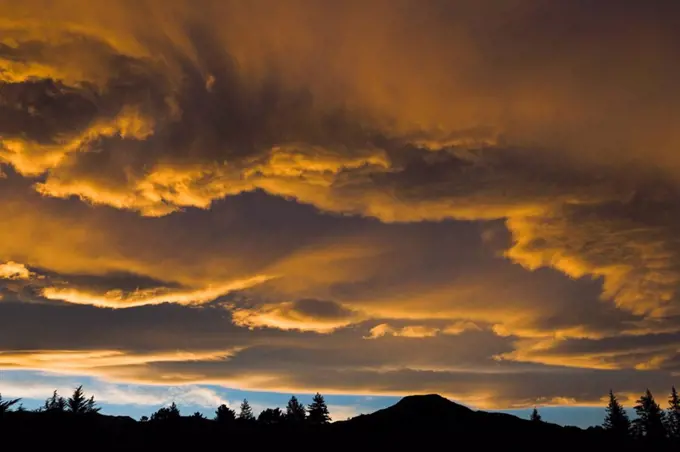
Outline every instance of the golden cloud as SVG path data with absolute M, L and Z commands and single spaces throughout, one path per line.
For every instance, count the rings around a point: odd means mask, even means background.
M 260 327 L 267 327 L 285 330 L 313 331 L 320 333 L 330 333 L 338 329 L 364 320 L 364 316 L 360 313 L 344 307 L 334 302 L 310 299 L 291 301 L 273 304 L 267 304 L 254 308 L 234 308 L 232 312 L 233 321 L 237 325 L 253 328 Z
M 225 295 L 246 292 L 252 303 L 231 305 L 234 323 L 254 330 L 279 329 L 281 334 L 322 333 L 321 341 L 365 320 L 381 322 L 365 335 L 442 340 L 490 330 L 503 341 L 513 341 L 513 350 L 493 353 L 505 362 L 607 370 L 672 368 L 677 352 L 673 345 L 568 353 L 565 344 L 633 337 L 639 342 L 654 332 L 677 333 L 680 250 L 677 239 L 680 97 L 677 88 L 675 5 L 621 3 L 614 14 L 607 8 L 587 8 L 567 2 L 516 1 L 511 8 L 464 1 L 425 4 L 415 1 L 324 4 L 300 0 L 281 3 L 204 0 L 199 8 L 185 0 L 118 2 L 104 5 L 72 0 L 53 5 L 38 0 L 0 1 L 0 185 L 0 260 L 0 278 L 30 282 L 39 267 L 47 276 L 37 286 L 43 298 L 113 309 L 168 303 L 186 305 L 206 303 Z M 404 232 L 440 222 L 454 229 L 467 221 L 503 222 L 509 236 L 501 256 L 465 251 L 466 242 L 435 236 L 451 248 L 448 268 L 421 234 Z M 254 192 L 288 200 L 286 210 L 305 204 L 329 214 L 349 232 L 327 226 L 327 216 L 304 217 L 312 226 L 286 224 L 287 211 L 267 217 L 258 207 L 223 213 L 220 206 Z M 70 282 L 78 277 L 105 278 L 118 271 L 168 282 L 149 288 L 116 288 Z M 260 386 L 275 387 L 273 372 L 252 373 Z M 588 287 L 599 284 L 600 300 L 568 287 Z M 373 382 L 352 390 L 398 391 Z M 470 385 L 466 392 L 486 401 L 491 395 Z M 547 400 L 573 400 L 552 390 Z M 376 347 L 391 342 L 385 339 L 364 342 Z M 460 260 L 475 272 L 453 267 Z M 11 296 L 34 296 L 21 288 Z M 429 387 L 451 390 L 432 380 Z M 569 286 L 551 270 L 572 280 Z M 484 254 L 484 263 L 470 262 Z
M 239 350 L 170 352 L 160 353 L 133 353 L 116 350 L 93 350 L 89 351 L 75 350 L 47 350 L 43 351 L 0 352 L 0 367 L 7 369 L 19 369 L 45 371 L 72 374 L 107 375 L 107 369 L 114 369 L 119 367 L 143 365 L 151 363 L 205 361 L 227 359 Z
M 64 301 L 68 303 L 90 305 L 105 308 L 127 308 L 165 303 L 176 303 L 184 305 L 200 304 L 212 301 L 231 292 L 245 289 L 269 280 L 270 276 L 260 275 L 248 279 L 234 281 L 218 286 L 189 290 L 159 289 L 158 288 L 141 290 L 126 293 L 121 290 L 111 290 L 104 293 L 94 293 L 73 288 L 47 287 L 42 290 L 42 296 L 48 299 Z
M 27 280 L 34 276 L 34 273 L 27 269 L 25 265 L 11 261 L 1 264 L 0 265 L 0 279 L 21 280 Z
M 72 153 L 85 150 L 92 141 L 106 137 L 118 136 L 125 138 L 144 140 L 153 133 L 153 119 L 141 117 L 138 111 L 127 108 L 112 120 L 101 121 L 76 136 L 60 138 L 61 143 L 44 145 L 39 143 L 15 138 L 6 139 L 2 140 L 2 149 L 0 149 L 0 160 L 13 165 L 16 170 L 27 176 L 36 176 L 52 168 L 59 167 L 67 156 Z M 39 184 L 35 187 L 39 192 L 46 193 L 43 185 Z
M 416 43 L 402 41 L 411 19 L 379 2 L 367 8 L 395 19 L 363 29 L 364 12 L 345 5 L 329 10 L 296 2 L 276 17 L 277 27 L 269 27 L 273 12 L 252 17 L 236 3 L 207 2 L 205 7 L 220 17 L 248 17 L 268 31 L 258 37 L 264 48 L 274 49 L 265 57 L 249 39 L 240 21 L 216 29 L 207 17 L 196 17 L 185 2 L 175 0 L 168 8 L 180 14 L 176 17 L 149 16 L 167 40 L 149 39 L 150 26 L 130 18 L 125 9 L 111 6 L 105 14 L 80 4 L 78 16 L 66 18 L 59 12 L 31 15 L 9 12 L 4 25 L 10 36 L 2 50 L 3 78 L 14 87 L 36 80 L 56 80 L 60 92 L 104 103 L 111 115 L 80 122 L 86 126 L 54 131 L 47 144 L 10 135 L 2 136 L 2 159 L 27 177 L 47 172 L 45 181 L 34 185 L 40 194 L 64 198 L 77 196 L 90 202 L 138 211 L 147 216 L 163 216 L 187 207 L 209 208 L 215 200 L 259 188 L 334 212 L 362 214 L 390 222 L 453 219 L 506 219 L 516 243 L 506 255 L 530 269 L 548 265 L 576 278 L 586 274 L 605 279 L 604 297 L 633 312 L 659 316 L 667 315 L 678 273 L 661 262 L 667 258 L 664 237 L 648 242 L 637 232 L 648 225 L 623 220 L 574 223 L 569 216 L 574 209 L 614 202 L 624 202 L 639 181 L 615 182 L 626 178 L 611 170 L 609 180 L 583 176 L 612 155 L 599 144 L 615 130 L 620 134 L 642 129 L 624 126 L 635 120 L 649 125 L 639 113 L 608 108 L 610 97 L 596 84 L 604 59 L 599 46 L 578 53 L 584 76 L 569 81 L 541 66 L 525 67 L 516 62 L 485 58 L 496 65 L 486 69 L 478 57 L 479 46 L 445 30 L 435 17 Z M 400 161 L 399 148 L 419 146 L 425 154 L 454 152 L 453 160 L 471 166 L 441 181 L 409 181 L 409 166 Z M 148 141 L 149 152 L 126 164 L 115 177 L 84 164 L 96 143 L 114 139 L 105 154 L 127 153 L 125 141 Z M 632 40 L 604 15 L 598 29 L 589 30 L 600 44 L 610 43 L 603 30 L 622 38 L 615 50 L 638 53 L 651 69 L 666 60 L 634 43 L 654 41 L 643 21 Z M 666 151 L 677 136 L 657 123 L 646 136 L 615 137 L 617 143 L 628 142 L 623 157 L 638 155 L 636 145 L 653 146 L 669 168 L 677 166 Z M 536 160 L 547 163 L 555 151 L 566 153 L 565 186 L 550 187 L 553 181 L 530 175 Z M 350 54 L 324 51 L 303 44 L 318 32 L 350 51 L 352 64 L 346 64 Z M 469 153 L 468 149 L 525 149 L 531 140 L 548 158 L 529 152 L 513 158 L 496 157 L 493 152 Z M 624 97 L 648 85 L 632 75 L 607 87 Z M 43 112 L 44 105 L 27 103 L 19 90 L 13 108 L 18 112 Z M 612 253 L 608 247 L 621 248 L 618 238 L 634 241 L 621 259 L 596 261 Z M 511 16 L 513 24 L 530 23 L 535 11 L 529 1 L 523 11 Z M 357 35 L 328 34 L 347 21 L 357 23 Z M 484 8 L 460 4 L 461 14 L 473 23 Z M 565 52 L 548 67 L 573 67 L 575 54 Z M 305 70 L 322 55 L 329 74 Z M 594 239 L 604 244 L 594 257 L 581 242 Z M 486 24 L 491 36 L 502 36 L 503 24 L 492 20 Z M 664 94 L 646 102 L 647 111 L 657 111 Z M 219 105 L 234 110 L 230 121 L 218 113 Z M 533 33 L 550 36 L 551 29 L 534 24 Z M 387 95 L 383 86 L 399 86 L 398 95 Z M 504 83 L 482 74 L 503 73 Z M 496 93 L 491 103 L 475 93 Z M 549 75 L 553 84 L 531 83 Z M 441 57 L 455 50 L 456 62 Z M 588 126 L 598 120 L 604 124 L 597 131 Z M 157 5 L 152 0 L 143 6 L 153 11 Z M 91 61 L 112 69 L 108 74 Z M 558 122 L 553 112 L 566 112 Z M 367 80 L 384 80 L 379 87 Z M 503 40 L 509 47 L 520 42 Z
M 460 334 L 466 331 L 475 330 L 480 330 L 479 326 L 472 322 L 466 321 L 458 321 L 441 328 L 424 325 L 408 325 L 400 328 L 396 328 L 385 323 L 380 324 L 370 329 L 368 339 L 373 339 L 385 336 L 394 336 L 410 338 L 425 338 L 435 336 L 439 334 L 456 335 Z

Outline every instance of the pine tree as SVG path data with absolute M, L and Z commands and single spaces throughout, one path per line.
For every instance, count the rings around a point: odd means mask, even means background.
M 180 418 L 180 411 L 174 401 L 170 406 L 161 408 L 156 412 L 152 414 L 150 420 L 153 421 L 164 421 L 175 420 Z
M 627 436 L 630 432 L 631 424 L 627 414 L 624 408 L 618 401 L 612 390 L 609 390 L 609 402 L 606 411 L 606 416 L 603 424 L 603 428 L 619 436 Z
M 298 400 L 295 396 L 292 396 L 288 402 L 285 416 L 287 421 L 295 423 L 300 423 L 304 421 L 306 417 L 306 412 L 305 408 Z
M 224 404 L 221 404 L 217 409 L 215 413 L 215 420 L 220 423 L 226 424 L 234 421 L 236 417 L 235 411 L 231 409 Z
M 175 402 L 173 401 L 169 407 L 168 408 L 170 415 L 171 418 L 179 418 L 180 416 L 180 411 Z
M 245 421 L 251 421 L 255 420 L 255 416 L 254 415 L 251 407 L 247 399 L 244 399 L 240 407 L 240 410 L 238 418 Z
M 323 397 L 318 393 L 316 393 L 311 404 L 308 407 L 308 416 L 307 420 L 312 424 L 328 424 L 331 420 L 327 406 Z
M 542 418 L 539 413 L 536 407 L 535 406 L 530 416 L 530 421 L 535 422 L 542 422 Z
M 665 413 L 655 401 L 650 390 L 648 388 L 636 403 L 635 410 L 638 417 L 638 424 L 641 432 L 646 438 L 656 440 L 665 438 L 666 434 L 664 425 L 665 421 Z
M 77 387 L 74 391 L 73 395 L 67 400 L 66 404 L 69 411 L 75 414 L 93 414 L 98 412 L 101 409 L 97 407 L 93 396 L 89 398 L 89 399 L 85 397 L 82 385 Z
M 47 412 L 64 412 L 66 409 L 66 405 L 67 405 L 66 401 L 63 397 L 59 396 L 57 391 L 55 390 L 50 398 L 46 399 L 45 403 L 42 409 Z
M 667 427 L 669 436 L 680 439 L 680 398 L 676 390 L 675 386 L 673 386 L 670 396 L 668 401 L 669 405 L 667 412 Z
M 268 408 L 264 410 L 259 414 L 258 418 L 258 422 L 264 425 L 271 425 L 278 424 L 284 419 L 284 415 L 280 408 Z
M 92 396 L 87 400 L 86 405 L 86 412 L 91 414 L 96 413 L 98 413 L 101 409 L 102 408 L 96 406 L 96 403 L 94 399 L 94 396 Z
M 79 414 L 85 410 L 86 403 L 86 399 L 81 385 L 77 387 L 74 391 L 72 395 L 67 401 L 67 406 L 69 411 L 76 414 Z
M 0 414 L 2 414 L 11 411 L 12 407 L 13 406 L 18 403 L 21 399 L 3 399 L 1 393 L 0 395 Z

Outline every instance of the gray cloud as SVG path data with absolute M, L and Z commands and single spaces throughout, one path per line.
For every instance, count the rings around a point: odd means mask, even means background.
M 51 10 L 29 0 L 16 5 L 0 0 L 0 84 L 0 215 L 0 263 L 15 262 L 43 277 L 2 279 L 0 311 L 17 320 L 0 332 L 7 366 L 36 365 L 27 350 L 63 352 L 87 343 L 88 352 L 115 350 L 110 377 L 137 379 L 177 371 L 178 379 L 222 379 L 254 388 L 325 383 L 332 389 L 378 391 L 436 390 L 484 398 L 482 384 L 511 393 L 507 401 L 562 397 L 591 401 L 606 382 L 664 385 L 677 364 L 679 254 L 677 154 L 679 108 L 676 5 L 670 2 L 559 2 L 528 0 L 493 6 L 476 2 L 347 2 L 331 5 L 305 1 L 244 3 L 206 0 L 199 6 L 180 0 L 127 2 L 95 7 L 74 1 Z M 204 354 L 194 359 L 167 355 L 179 346 Z M 471 323 L 480 327 L 455 334 L 428 334 Z M 392 330 L 373 342 L 364 339 L 379 324 Z M 566 371 L 575 388 L 556 388 Z M 85 373 L 88 361 L 103 359 L 89 354 L 75 368 Z M 65 303 L 129 308 L 115 311 Z M 518 369 L 526 371 L 535 385 L 520 379 Z M 170 306 L 163 301 L 202 307 Z M 261 380 L 245 378 L 256 370 Z

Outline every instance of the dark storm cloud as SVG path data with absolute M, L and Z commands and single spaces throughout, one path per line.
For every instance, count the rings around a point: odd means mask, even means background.
M 53 350 L 103 350 L 146 351 L 158 352 L 187 349 L 213 350 L 240 346 L 257 342 L 246 330 L 235 326 L 231 323 L 229 313 L 221 307 L 187 308 L 171 304 L 122 310 L 101 309 L 89 306 L 19 303 L 8 300 L 0 304 L 3 317 L 13 319 L 2 332 L 1 344 L 4 350 L 27 351 L 43 349 L 47 343 Z M 270 340 L 284 335 L 280 332 L 272 330 L 260 333 L 262 340 Z
M 511 342 L 480 331 L 456 337 L 420 339 L 392 338 L 387 342 L 362 340 L 357 333 L 347 330 L 334 335 L 323 335 L 310 342 L 311 336 L 268 330 L 250 331 L 232 326 L 209 308 L 190 308 L 168 305 L 111 311 L 85 307 L 55 307 L 15 305 L 2 304 L 3 313 L 27 318 L 17 326 L 30 333 L 36 309 L 47 309 L 54 322 L 46 324 L 46 338 L 57 339 L 53 353 L 58 356 L 58 346 L 69 347 L 71 358 L 65 352 L 60 358 L 70 365 L 61 368 L 62 372 L 85 370 L 130 382 L 153 383 L 156 373 L 168 376 L 168 383 L 202 382 L 235 385 L 251 389 L 288 390 L 315 388 L 332 392 L 403 394 L 411 392 L 437 391 L 483 407 L 520 406 L 533 403 L 556 404 L 597 403 L 604 387 L 611 387 L 625 397 L 637 391 L 638 380 L 642 377 L 651 388 L 662 390 L 671 384 L 671 375 L 660 371 L 639 372 L 631 370 L 603 371 L 512 363 L 502 366 L 481 357 L 512 349 Z M 11 330 L 3 336 L 2 343 L 15 349 L 14 357 L 17 361 L 34 359 L 29 338 L 18 344 Z M 62 322 L 76 322 L 82 335 L 85 331 L 93 340 L 92 348 L 81 348 L 80 336 L 73 334 L 73 325 L 59 326 Z M 223 347 L 227 345 L 238 350 L 230 356 L 209 355 L 203 347 L 213 345 Z M 196 356 L 174 356 L 172 346 L 188 340 Z M 126 356 L 106 356 L 102 351 L 108 347 L 126 347 Z M 401 351 L 397 356 L 390 353 L 395 346 Z M 468 347 L 470 340 L 477 344 L 475 348 Z M 564 378 L 574 383 L 565 387 Z M 527 378 L 533 382 L 531 386 L 526 385 Z
M 531 369 L 524 380 L 503 382 L 511 400 L 561 396 L 590 401 L 604 380 L 588 384 L 585 374 L 663 383 L 677 359 L 679 252 L 677 125 L 680 114 L 677 7 L 673 2 L 602 1 L 597 3 L 515 0 L 505 3 L 388 1 L 324 3 L 309 1 L 124 1 L 103 5 L 68 0 L 57 8 L 38 1 L 0 2 L 0 175 L 0 221 L 1 308 L 30 330 L 29 319 L 55 315 L 66 325 L 92 317 L 80 340 L 92 344 L 86 356 L 60 355 L 79 344 L 71 331 L 56 325 L 23 338 L 11 326 L 6 339 L 5 366 L 48 369 L 70 361 L 75 371 L 104 373 L 102 363 L 117 365 L 108 376 L 140 378 L 139 366 L 145 366 L 144 378 L 177 369 L 180 381 L 221 378 L 247 386 L 272 388 L 327 381 L 330 389 L 381 391 L 442 390 L 488 401 L 480 385 L 502 385 L 489 377 L 471 383 L 454 364 L 504 370 Z M 556 383 L 564 372 L 577 376 L 574 389 L 558 391 Z M 180 336 L 195 359 L 168 354 Z M 62 306 L 57 303 L 92 305 L 123 310 Z M 391 369 L 389 374 L 362 369 L 370 365 Z M 138 318 L 148 333 L 130 332 Z M 261 371 L 260 379 L 246 379 L 248 369 Z M 261 346 L 263 338 L 287 342 Z M 40 351 L 27 358 L 28 345 Z

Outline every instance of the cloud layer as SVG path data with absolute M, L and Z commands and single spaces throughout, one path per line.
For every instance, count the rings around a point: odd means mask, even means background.
M 124 1 L 104 6 L 70 0 L 56 7 L 32 0 L 16 5 L 0 0 L 0 294 L 2 318 L 17 319 L 0 332 L 0 365 L 7 368 L 76 372 L 140 382 L 215 383 L 253 389 L 286 390 L 310 386 L 332 392 L 380 393 L 441 392 L 482 405 L 532 405 L 536 400 L 590 404 L 613 386 L 630 393 L 655 385 L 665 388 L 678 370 L 680 245 L 677 241 L 680 95 L 677 85 L 678 7 L 669 2 L 604 1 L 595 5 L 537 0 L 515 0 L 494 6 L 477 2 L 351 1 L 335 5 L 302 0 L 238 2 Z M 567 374 L 575 388 L 557 387 Z M 36 326 L 59 317 L 61 325 Z

